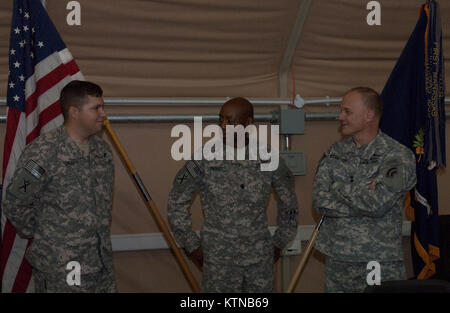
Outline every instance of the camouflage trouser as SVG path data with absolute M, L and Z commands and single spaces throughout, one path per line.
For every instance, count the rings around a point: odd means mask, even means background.
M 274 289 L 274 267 L 272 257 L 267 260 L 259 263 L 246 266 L 240 266 L 219 264 L 205 263 L 203 267 L 202 292 L 215 293 L 271 293 Z
M 66 275 L 56 275 L 54 274 L 50 275 L 33 269 L 33 275 L 35 286 L 35 292 L 38 293 L 112 293 L 117 292 L 113 274 L 104 269 L 99 272 L 81 275 L 80 280 L 80 286 L 75 285 L 71 286 L 66 282 Z
M 333 293 L 343 292 L 346 293 L 358 293 L 363 292 L 368 285 L 367 282 L 367 276 L 372 271 L 367 269 L 368 262 L 353 262 L 339 261 L 327 256 L 326 259 L 326 292 Z M 380 273 L 381 285 L 383 281 L 398 280 L 402 280 L 406 278 L 405 268 L 403 261 L 399 261 L 385 262 L 379 261 L 380 267 Z

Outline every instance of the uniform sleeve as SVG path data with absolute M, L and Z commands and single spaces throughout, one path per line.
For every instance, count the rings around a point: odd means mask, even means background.
M 44 167 L 44 159 L 39 154 L 39 146 L 31 144 L 24 149 L 19 159 L 14 173 L 12 179 L 7 187 L 5 197 L 2 206 L 4 214 L 13 225 L 20 236 L 24 238 L 33 238 L 36 222 L 36 215 L 39 210 L 41 196 L 47 175 Z
M 113 199 L 114 190 L 115 172 L 115 166 L 113 154 L 111 147 L 105 142 L 103 142 L 105 148 L 107 159 L 107 169 L 108 176 L 107 174 L 108 185 L 106 189 L 107 189 L 110 194 L 110 199 L 112 199 Z M 112 200 L 111 201 L 108 206 L 111 211 L 112 209 Z
M 369 189 L 370 181 L 356 181 L 351 184 L 344 184 L 341 182 L 334 182 L 331 188 L 332 192 L 336 197 L 350 206 L 356 215 L 363 216 L 379 217 L 384 215 L 387 211 L 391 209 L 398 199 L 413 188 L 416 182 L 415 158 L 412 152 L 408 150 L 401 153 L 396 153 L 386 157 L 380 167 L 379 172 L 376 178 L 376 183 L 374 191 Z
M 332 159 L 327 152 L 321 159 L 314 179 L 313 192 L 313 207 L 321 214 L 325 216 L 336 217 L 349 217 L 353 215 L 349 206 L 333 194 L 330 189 L 333 183 L 333 176 L 332 174 L 333 168 Z
M 189 210 L 194 194 L 199 188 L 203 173 L 199 164 L 197 161 L 190 160 L 186 162 L 176 175 L 173 184 L 173 186 L 169 194 L 168 205 L 168 217 L 169 223 L 174 233 L 175 238 L 183 245 L 188 253 L 192 252 L 200 246 L 200 237 L 192 230 L 191 214 Z
M 272 187 L 277 195 L 277 204 L 278 208 L 277 223 L 277 229 L 273 237 L 275 245 L 281 249 L 283 249 L 288 243 L 294 239 L 297 232 L 297 226 L 298 206 L 294 182 L 294 176 L 281 158 L 280 157 L 278 169 L 274 171 L 272 178 Z

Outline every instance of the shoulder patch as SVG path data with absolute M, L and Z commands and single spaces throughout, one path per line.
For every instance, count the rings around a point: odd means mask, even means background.
M 384 184 L 393 190 L 400 190 L 404 187 L 405 183 L 404 178 L 404 172 L 405 170 L 403 165 L 400 160 L 394 159 L 386 160 L 380 170 L 383 177 Z
M 201 169 L 197 161 L 194 160 L 186 162 L 186 167 L 188 173 L 189 173 L 191 177 L 196 178 L 201 175 Z
M 180 169 L 175 178 L 174 184 L 179 187 L 184 186 L 186 186 L 192 184 L 195 180 L 196 182 L 197 178 L 201 176 L 202 171 L 197 161 L 191 160 L 193 161 L 187 161 L 184 166 Z
M 24 169 L 26 170 L 37 179 L 40 179 L 45 172 L 45 170 L 37 163 L 33 160 L 30 160 L 25 164 Z

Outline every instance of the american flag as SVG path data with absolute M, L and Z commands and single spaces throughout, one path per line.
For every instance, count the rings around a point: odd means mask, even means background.
M 42 133 L 61 125 L 63 121 L 59 101 L 60 90 L 70 81 L 76 79 L 80 80 L 84 79 L 71 54 L 63 42 L 44 8 L 39 0 L 14 0 L 14 4 L 11 30 L 9 56 L 9 74 L 7 90 L 7 115 L 6 132 L 4 144 L 3 171 L 2 181 L 5 191 L 12 177 L 19 157 L 24 147 Z M 33 290 L 30 266 L 24 257 L 25 251 L 30 242 L 19 237 L 11 223 L 2 215 L 2 243 L 0 263 L 0 276 L 2 280 L 2 292 L 29 292 Z

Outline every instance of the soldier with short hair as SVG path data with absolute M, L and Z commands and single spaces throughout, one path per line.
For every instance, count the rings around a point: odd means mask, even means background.
M 244 292 L 272 292 L 274 287 L 274 264 L 278 259 L 281 251 L 296 235 L 298 208 L 293 176 L 281 158 L 278 167 L 275 171 L 261 171 L 261 159 L 249 160 L 248 137 L 245 160 L 191 160 L 186 162 L 175 178 L 168 202 L 168 218 L 176 239 L 180 241 L 188 254 L 203 271 L 202 292 L 214 292 L 218 293 L 229 292 L 237 293 Z M 243 125 L 244 127 L 253 123 L 253 108 L 250 102 L 243 98 L 232 98 L 221 107 L 219 124 L 223 130 L 223 151 L 226 151 L 226 125 Z M 199 190 L 204 214 L 204 222 L 200 237 L 193 231 L 189 211 L 192 199 L 198 189 Z M 266 210 L 272 187 L 276 193 L 278 202 L 277 230 L 273 236 L 269 232 Z
M 405 279 L 405 270 L 403 261 L 402 236 L 402 212 L 404 195 L 413 188 L 416 182 L 415 157 L 412 151 L 379 130 L 379 123 L 382 113 L 382 100 L 377 92 L 367 87 L 359 87 L 349 90 L 343 97 L 339 118 L 342 135 L 349 137 L 332 144 L 321 160 L 314 180 L 313 205 L 324 218 L 315 247 L 326 255 L 326 292 L 362 292 L 367 286 L 367 263 L 374 260 L 380 264 L 381 281 Z
M 3 212 L 13 225 L 20 236 L 32 240 L 25 257 L 32 266 L 36 292 L 116 292 L 110 234 L 111 206 L 114 181 L 114 168 L 112 152 L 108 144 L 94 134 L 101 130 L 105 114 L 101 88 L 93 83 L 82 81 L 71 81 L 63 89 L 59 98 L 64 118 L 64 124 L 40 136 L 25 147 L 20 157 L 13 177 L 7 189 L 3 205 Z M 67 276 L 75 267 L 67 267 L 73 260 L 80 265 L 80 284 L 68 285 Z

